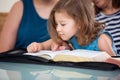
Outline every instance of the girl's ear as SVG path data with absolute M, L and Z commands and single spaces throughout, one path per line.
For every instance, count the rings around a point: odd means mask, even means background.
M 78 29 L 80 29 L 80 26 L 78 26 Z
M 80 24 L 75 25 L 79 28 L 77 29 L 80 29 Z
M 80 28 L 80 25 L 77 25 L 79 31 Z

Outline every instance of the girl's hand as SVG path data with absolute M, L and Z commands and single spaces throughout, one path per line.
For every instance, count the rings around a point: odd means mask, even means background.
M 27 48 L 27 51 L 31 53 L 37 52 L 43 49 L 42 44 L 35 42 L 31 43 Z
M 62 50 L 68 50 L 66 49 L 71 50 L 72 49 L 70 45 L 68 43 L 64 42 L 60 45 L 59 45 L 55 43 L 54 42 L 51 46 L 51 50 L 53 51 Z

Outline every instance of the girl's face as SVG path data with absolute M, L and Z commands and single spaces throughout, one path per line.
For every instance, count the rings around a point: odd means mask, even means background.
M 98 7 L 102 9 L 103 9 L 107 7 L 108 7 L 108 3 L 109 5 L 112 0 L 92 0 L 93 3 Z
M 67 41 L 72 37 L 76 35 L 79 30 L 79 25 L 78 27 L 73 18 L 68 15 L 66 14 L 68 13 L 62 12 L 55 12 L 55 18 L 56 26 L 56 30 L 60 38 L 61 36 L 61 39 Z

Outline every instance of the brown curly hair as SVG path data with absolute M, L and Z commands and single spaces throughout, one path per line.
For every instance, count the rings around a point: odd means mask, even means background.
M 59 0 L 58 2 L 53 9 L 50 15 L 48 22 L 48 28 L 50 35 L 54 42 L 58 43 L 60 45 L 62 41 L 62 40 L 58 35 L 56 29 L 55 16 L 55 12 L 65 12 L 75 20 L 76 24 L 79 24 L 80 26 L 80 30 L 77 36 L 77 40 L 80 45 L 86 45 L 93 41 L 99 34 L 99 33 L 104 27 L 104 25 L 99 23 L 95 21 L 95 18 L 94 9 L 90 1 L 91 0 Z

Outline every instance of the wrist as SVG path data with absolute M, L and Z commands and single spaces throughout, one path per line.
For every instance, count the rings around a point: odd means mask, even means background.
M 39 50 L 45 50 L 44 45 L 41 43 L 39 43 Z

